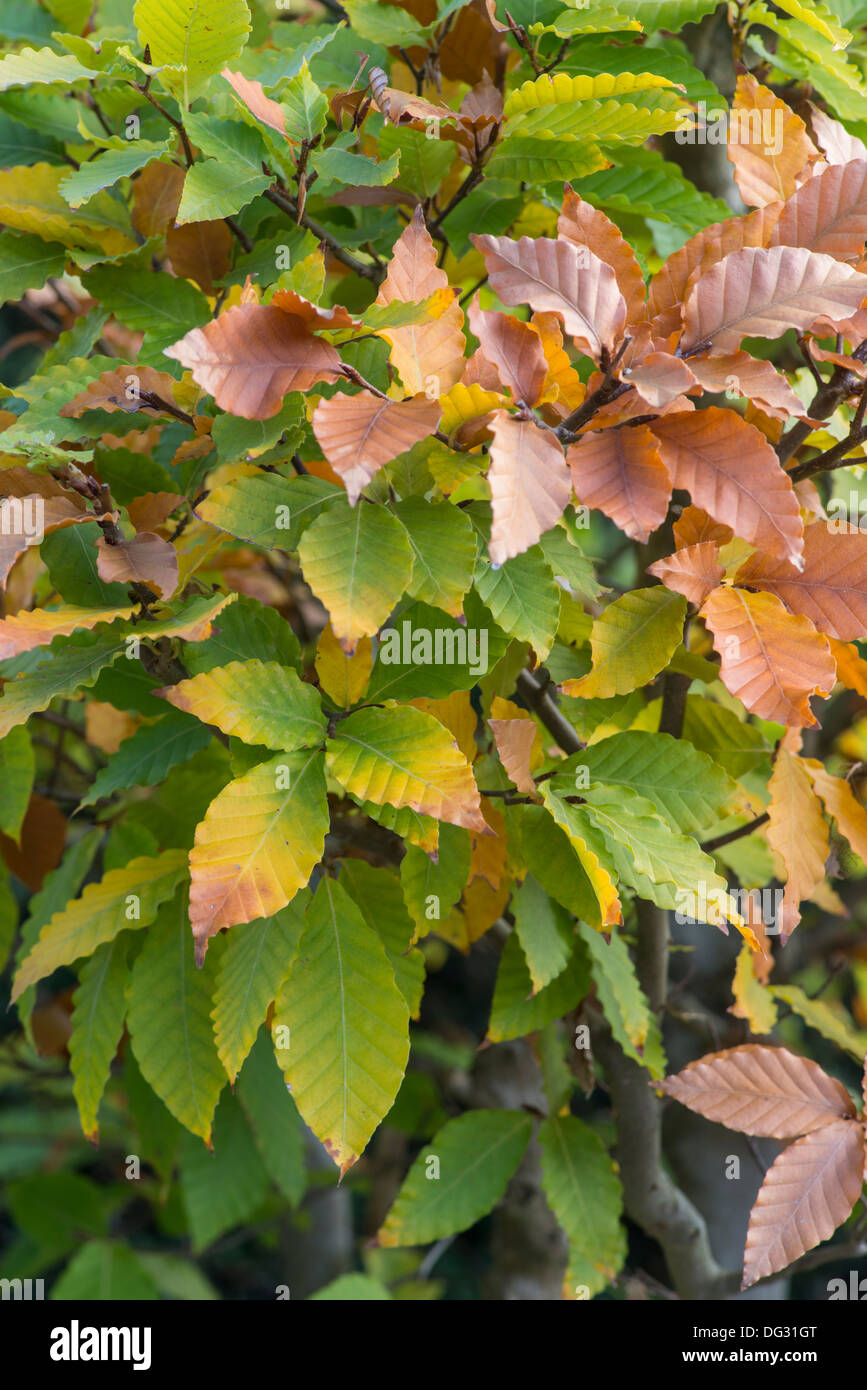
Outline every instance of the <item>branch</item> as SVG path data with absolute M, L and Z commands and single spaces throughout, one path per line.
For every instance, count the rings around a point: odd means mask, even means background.
M 297 202 L 292 196 L 272 187 L 264 190 L 263 195 L 283 211 L 293 217 L 297 224 L 306 228 L 321 242 L 325 244 L 336 259 L 360 276 L 371 281 L 378 286 L 384 277 L 384 268 L 362 262 L 342 247 L 333 235 L 303 212 L 299 213 Z
M 525 669 L 518 674 L 516 681 L 517 690 L 555 739 L 562 750 L 568 754 L 581 751 L 585 746 L 572 726 L 548 694 L 544 686 L 531 671 Z
M 706 852 L 711 852 L 750 834 L 769 820 L 769 815 L 765 812 L 756 817 L 751 821 L 726 833 L 700 843 L 700 848 Z
M 867 428 L 861 426 L 856 432 L 854 425 L 846 438 L 829 450 L 813 459 L 804 462 L 789 470 L 789 475 L 793 483 L 809 478 L 819 473 L 830 471 L 836 467 L 851 463 L 859 463 L 858 459 L 849 459 L 848 455 L 855 446 L 867 439 Z

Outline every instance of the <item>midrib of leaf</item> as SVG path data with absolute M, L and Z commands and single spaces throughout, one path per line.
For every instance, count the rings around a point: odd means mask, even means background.
M 359 498 L 356 508 L 356 527 L 349 573 L 348 593 L 349 597 L 349 628 L 353 626 L 355 578 L 359 549 L 359 538 L 361 515 L 361 508 L 363 504 Z
M 90 1054 L 93 1023 L 97 1012 L 97 1005 L 100 999 L 106 976 L 110 968 L 115 946 L 122 936 L 118 936 L 108 943 L 110 948 L 105 957 L 105 962 L 100 974 L 97 987 L 91 996 L 91 1005 L 88 1011 L 85 1032 L 85 1040 L 84 1055 L 89 1058 Z
M 341 1153 L 346 1156 L 348 1073 L 348 1047 L 347 1040 L 345 987 L 341 943 L 329 880 L 327 876 L 323 880 L 322 886 L 326 889 L 336 948 L 339 978 L 341 1041 L 341 1054 L 343 1075 L 341 1131 Z
M 267 925 L 260 934 L 259 941 L 246 982 L 240 1009 L 236 1012 L 236 1019 L 241 1021 L 246 1015 L 246 1007 L 249 996 L 252 980 L 256 972 L 268 929 Z M 233 1049 L 236 1047 L 240 1029 L 239 1021 L 233 1033 L 232 1042 Z
M 463 1185 L 474 1171 L 492 1158 L 499 1148 L 510 1141 L 523 1126 L 524 1120 L 522 1115 L 517 1120 L 514 1128 L 497 1139 L 492 1146 L 481 1153 L 470 1163 L 462 1168 L 459 1174 L 454 1177 L 453 1181 L 439 1188 L 436 1202 L 441 1204 L 458 1185 Z
M 345 740 L 355 744 L 371 754 L 375 758 L 385 762 L 390 766 L 402 773 L 407 777 L 420 782 L 426 787 L 441 795 L 441 790 L 437 785 L 426 778 L 401 764 L 394 758 L 366 743 L 356 736 L 344 734 L 340 736 Z

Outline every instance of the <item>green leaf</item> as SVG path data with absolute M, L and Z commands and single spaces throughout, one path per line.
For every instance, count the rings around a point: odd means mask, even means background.
M 560 608 L 560 592 L 550 568 L 539 546 L 534 546 L 496 568 L 481 559 L 476 570 L 475 588 L 501 629 L 519 640 L 529 642 L 542 660 L 550 650 L 556 633 Z
M 238 1100 L 228 1090 L 222 1097 L 214 1120 L 214 1144 L 212 1152 L 190 1135 L 185 1135 L 181 1155 L 180 1187 L 188 1218 L 194 1254 L 198 1254 L 230 1228 L 247 1223 L 266 1198 L 268 1187 L 268 1174 L 261 1160 L 243 1110 Z
M 249 453 L 254 452 L 258 458 L 266 450 L 286 436 L 282 449 L 289 455 L 293 446 L 304 438 L 305 421 L 303 397 L 298 391 L 287 394 L 279 413 L 266 420 L 249 420 L 226 414 L 218 416 L 213 423 L 211 433 L 221 459 L 226 462 L 245 461 Z M 276 474 L 262 474 L 267 478 L 275 478 Z
M 306 914 L 306 926 L 294 965 L 277 1001 L 272 1028 L 289 1027 L 289 1048 L 279 1054 L 301 1116 L 326 1147 L 342 1174 L 360 1157 L 374 1131 L 393 1103 L 405 1071 L 409 1051 L 408 1008 L 381 940 L 369 927 L 345 888 L 327 876 L 322 879 Z
M 67 849 L 58 867 L 47 875 L 40 891 L 30 898 L 29 913 L 21 928 L 21 938 L 16 956 L 16 968 L 21 964 L 37 941 L 43 928 L 74 898 L 89 870 L 103 838 L 103 831 L 98 828 L 87 832 Z M 35 1001 L 35 985 L 30 985 L 18 997 L 17 1006 L 18 1014 L 30 1042 L 34 1047 L 30 1023 L 31 1010 Z
M 486 834 L 488 828 L 481 812 L 478 792 L 470 767 L 450 732 L 428 712 L 406 705 L 393 708 L 361 708 L 341 722 L 326 751 L 329 773 L 355 798 L 401 807 L 408 806 L 421 813 Z
M 136 1250 L 136 1257 L 162 1294 L 168 1299 L 186 1301 L 217 1301 L 221 1298 L 214 1286 L 197 1266 L 182 1257 L 159 1251 Z
M 771 986 L 769 991 L 774 998 L 784 1003 L 810 1027 L 856 1059 L 859 1065 L 867 1052 L 867 1033 L 852 1028 L 851 1019 L 844 1007 L 836 1001 L 811 998 L 798 986 Z
M 588 768 L 585 776 L 589 782 L 630 789 L 650 801 L 672 830 L 689 834 L 705 831 L 719 820 L 721 810 L 736 792 L 736 784 L 720 766 L 685 740 L 678 740 L 665 733 L 629 730 L 594 743 L 570 761 L 569 766 Z M 559 772 L 553 780 L 554 790 L 565 795 L 580 791 L 579 781 Z
M 110 150 L 85 163 L 62 180 L 58 187 L 72 208 L 78 208 L 100 191 L 111 186 L 123 178 L 130 176 L 167 151 L 169 141 L 155 142 L 143 140 L 129 143 L 129 148 L 121 150 Z
M 352 509 L 346 501 L 338 502 L 318 517 L 305 531 L 298 546 L 298 554 L 306 581 L 329 612 L 334 630 L 346 650 L 351 651 L 362 636 L 373 634 L 379 629 L 409 584 L 413 566 L 412 552 L 406 532 L 399 521 L 385 508 L 361 501 Z
M 4 970 L 18 933 L 19 917 L 18 904 L 10 882 L 10 872 L 5 866 L 0 873 L 0 970 Z
M 476 536 L 470 521 L 462 511 L 448 503 L 432 504 L 421 498 L 410 498 L 395 506 L 395 514 L 405 527 L 413 553 L 413 568 L 409 591 L 416 599 L 444 610 L 456 617 L 461 613 L 461 601 L 472 584 L 477 548 Z
M 263 607 L 257 600 L 241 595 L 220 615 L 211 637 L 185 649 L 185 664 L 193 675 L 238 661 L 258 658 L 276 661 L 288 666 L 298 666 L 300 658 L 300 646 L 291 626 L 275 609 Z
M 502 1197 L 526 1150 L 532 1131 L 531 1116 L 514 1111 L 489 1109 L 468 1112 L 446 1123 L 416 1159 L 378 1235 L 378 1243 L 385 1247 L 426 1244 L 467 1229 L 487 1214 Z
M 309 67 L 305 61 L 297 73 L 288 80 L 280 91 L 280 100 L 286 119 L 286 133 L 289 139 L 299 142 L 305 140 L 310 142 L 324 130 L 328 113 L 328 105 L 326 97 L 311 77 Z
M 492 178 L 524 181 L 536 185 L 546 183 L 582 180 L 607 167 L 610 161 L 597 145 L 586 139 L 580 143 L 551 141 L 538 137 L 508 135 L 496 147 L 487 167 Z M 618 150 L 629 147 L 619 145 Z
M 538 881 L 547 894 L 572 914 L 592 923 L 601 925 L 599 906 L 588 875 L 565 832 L 556 824 L 547 810 L 540 806 L 521 806 L 512 808 L 510 817 L 519 828 L 521 848 L 526 867 Z
M 512 899 L 511 908 L 515 921 L 515 933 L 522 949 L 531 981 L 531 990 L 535 994 L 562 974 L 573 955 L 574 935 L 569 915 L 544 892 L 532 874 L 528 874 Z
M 123 868 L 110 870 L 100 882 L 89 884 L 80 897 L 58 910 L 42 929 L 38 941 L 22 965 L 15 980 L 12 997 L 14 1002 L 24 989 L 59 967 L 92 954 L 98 946 L 115 938 L 121 931 L 139 929 L 150 925 L 162 903 L 173 894 L 186 871 L 186 856 L 182 851 L 170 850 L 155 857 L 138 857 Z
M 284 478 L 278 474 L 264 473 L 239 478 L 214 490 L 196 508 L 202 520 L 241 539 L 271 549 L 296 550 L 305 529 L 344 495 L 343 490 L 328 482 L 314 477 Z
M 340 1276 L 327 1285 L 310 1296 L 310 1301 L 391 1301 L 392 1297 L 387 1288 L 378 1280 L 365 1274 L 352 1273 Z
M 391 184 L 400 172 L 400 156 L 396 151 L 390 158 L 379 160 L 338 147 L 332 146 L 324 150 L 313 152 L 311 163 L 323 184 L 327 181 L 355 186 L 377 187 Z
M 230 1080 L 234 1081 L 253 1044 L 270 1005 L 276 997 L 295 959 L 303 926 L 307 895 L 302 893 L 278 913 L 237 927 L 230 934 L 221 957 L 213 1001 L 212 1017 L 218 1054 Z
M 488 1036 L 491 1041 L 500 1042 L 537 1032 L 579 1005 L 589 992 L 591 981 L 585 950 L 572 937 L 567 965 L 551 982 L 535 993 L 526 958 L 517 933 L 512 931 L 502 951 L 491 1009 Z
M 22 824 L 30 801 L 35 775 L 35 758 L 29 735 L 25 728 L 18 726 L 9 731 L 0 742 L 0 785 L 2 792 L 0 799 L 0 831 L 18 843 Z
M 627 592 L 606 606 L 594 622 L 591 634 L 593 665 L 589 675 L 566 684 L 563 693 L 584 698 L 606 698 L 627 693 L 647 683 L 665 667 L 682 639 L 687 604 L 683 596 L 659 586 Z
M 64 247 L 52 244 L 35 235 L 19 235 L 5 231 L 0 237 L 0 301 L 5 302 L 20 299 L 28 289 L 41 289 L 50 277 L 63 275 L 67 253 Z
M 602 590 L 596 578 L 593 560 L 582 551 L 570 538 L 571 533 L 565 525 L 558 525 L 541 535 L 539 546 L 546 561 L 555 578 L 565 580 L 569 587 L 584 599 L 594 602 Z
M 184 183 L 183 193 L 176 217 L 177 225 L 223 218 L 234 215 L 270 186 L 272 179 L 259 170 L 252 170 L 240 159 L 230 156 L 225 160 L 209 159 L 197 162 L 188 170 Z
M 406 906 L 415 924 L 415 937 L 435 931 L 437 923 L 445 920 L 459 899 L 469 876 L 471 860 L 471 842 L 468 832 L 461 827 L 443 824 L 440 828 L 438 851 L 436 860 L 415 845 L 409 845 L 400 865 L 400 882 Z
M 383 126 L 376 142 L 380 157 L 395 162 L 399 159 L 399 177 L 400 187 L 408 190 L 423 199 L 433 197 L 440 188 L 455 158 L 455 147 L 451 141 L 428 138 L 426 131 L 388 124 Z
M 369 699 L 378 701 L 385 698 L 407 700 L 422 695 L 437 699 L 457 690 L 468 690 L 494 668 L 508 645 L 507 637 L 493 622 L 475 592 L 471 589 L 464 602 L 465 623 L 428 604 L 414 603 L 402 610 L 399 617 L 382 630 L 368 693 Z
M 73 1089 L 84 1134 L 92 1143 L 97 1141 L 99 1106 L 122 1033 L 126 1010 L 126 998 L 128 939 L 123 934 L 99 947 L 81 969 L 79 985 L 75 993 L 71 1035 L 69 1039 L 70 1069 L 75 1079 Z
M 343 7 L 348 15 L 353 35 L 388 46 L 412 45 L 424 41 L 424 29 L 414 18 L 403 10 L 397 9 L 390 13 L 392 6 L 384 7 L 375 0 L 349 0 Z
M 25 47 L 18 52 L 7 54 L 0 62 L 0 92 L 12 87 L 19 86 L 60 84 L 66 87 L 75 82 L 89 79 L 98 76 L 98 69 L 86 67 L 70 54 L 61 55 L 49 48 L 36 49 Z
M 295 1104 L 283 1080 L 267 1031 L 263 1030 L 243 1066 L 238 1081 L 238 1096 L 251 1128 L 256 1145 L 269 1176 L 293 1207 L 298 1206 L 304 1194 L 306 1179 L 304 1157 L 304 1134 Z
M 657 151 L 620 144 L 617 149 L 617 167 L 594 173 L 582 179 L 576 191 L 595 206 L 614 214 L 635 214 L 679 226 L 692 233 L 731 215 L 731 211 L 723 201 L 699 192 L 676 165 L 665 160 Z
M 360 910 L 367 925 L 381 937 L 394 972 L 396 981 L 407 1002 L 411 1018 L 418 1018 L 425 980 L 425 961 L 421 951 L 412 946 L 417 932 L 405 904 L 400 882 L 394 874 L 383 868 L 377 868 L 359 859 L 347 859 L 342 863 L 340 880 Z M 448 832 L 453 827 L 442 827 Z M 415 848 L 410 845 L 407 852 Z
M 612 929 L 608 942 L 584 923 L 579 923 L 578 932 L 590 955 L 593 978 L 599 999 L 616 1041 L 627 1055 L 647 1068 L 655 1080 L 665 1075 L 666 1063 L 658 1023 L 640 986 L 626 944 L 618 931 Z
M 164 903 L 132 968 L 128 993 L 128 1024 L 132 1047 L 143 1076 L 173 1115 L 194 1134 L 209 1144 L 215 1108 L 227 1078 L 213 1038 L 210 1011 L 217 971 L 217 950 L 210 953 L 202 969 L 195 968 L 194 943 L 187 916 L 187 891 L 178 891 Z
M 303 747 L 314 747 L 322 742 L 326 728 L 319 692 L 311 685 L 301 680 L 294 669 L 275 662 L 254 659 L 215 668 L 166 688 L 163 695 L 179 709 L 249 744 L 290 751 Z
M 133 1302 L 157 1300 L 159 1296 L 156 1284 L 147 1269 L 132 1250 L 123 1245 L 96 1239 L 83 1245 L 63 1271 L 51 1290 L 50 1296 L 53 1301 L 126 1301 Z
M 145 276 L 136 276 L 122 266 L 100 266 L 81 278 L 86 290 L 128 327 L 145 335 L 145 357 L 165 368 L 162 350 L 178 340 L 193 327 L 201 326 L 211 319 L 211 310 L 207 299 L 200 289 L 189 281 L 161 272 L 151 271 Z
M 741 719 L 730 709 L 697 695 L 691 695 L 687 697 L 682 739 L 689 742 L 736 778 L 741 778 L 758 767 L 771 753 L 760 728 Z
M 538 1138 L 542 1153 L 542 1184 L 547 1200 L 569 1240 L 570 1260 L 564 1290 L 565 1298 L 588 1298 L 599 1292 L 614 1280 L 626 1257 L 626 1232 L 621 1222 L 622 1194 L 615 1166 L 597 1134 L 586 1124 L 574 1116 L 550 1117 L 541 1124 Z M 585 1286 L 579 1293 L 576 1284 Z
M 154 724 L 141 726 L 131 737 L 125 739 L 98 774 L 79 804 L 79 809 L 91 805 L 121 789 L 152 786 L 161 782 L 172 767 L 187 760 L 209 743 L 212 736 L 210 729 L 185 715 L 172 713 Z
M 163 80 L 184 91 L 184 106 L 189 106 L 190 97 L 200 91 L 208 77 L 218 72 L 241 53 L 250 31 L 250 14 L 245 0 L 137 0 L 134 11 L 134 20 L 141 46 L 149 45 L 152 64 L 159 66 L 182 68 L 181 81 L 169 73 L 162 74 Z

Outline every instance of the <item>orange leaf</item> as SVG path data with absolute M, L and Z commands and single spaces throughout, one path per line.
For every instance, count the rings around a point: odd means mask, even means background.
M 611 266 L 626 304 L 627 324 L 637 323 L 646 317 L 646 293 L 643 275 L 634 253 L 617 226 L 602 212 L 580 198 L 568 183 L 564 187 L 564 200 L 558 222 L 558 237 L 579 246 L 584 246 L 603 262 Z
M 642 542 L 665 520 L 672 487 L 671 480 L 660 455 L 655 437 L 644 424 L 633 427 L 613 428 L 585 434 L 567 450 L 566 458 L 570 468 L 574 490 L 580 503 L 602 511 L 632 539 Z
M 727 154 L 734 167 L 734 177 L 744 203 L 752 207 L 763 207 L 772 202 L 791 198 L 797 187 L 797 177 L 817 152 L 807 134 L 805 124 L 785 103 L 766 87 L 760 85 L 751 74 L 738 76 L 730 118 Z
M 803 403 L 772 363 L 760 360 L 741 350 L 730 354 L 689 358 L 689 367 L 696 380 L 709 392 L 732 391 L 760 405 L 764 411 L 775 419 L 786 421 L 791 417 L 807 418 Z
M 785 1149 L 768 1169 L 752 1210 L 746 1241 L 742 1289 L 784 1269 L 806 1252 L 830 1237 L 848 1217 L 861 1192 L 865 1158 L 865 1143 L 862 1125 L 842 1120 L 807 1135 Z
M 106 537 L 100 537 L 97 542 L 97 569 L 99 576 L 104 582 L 141 583 L 154 590 L 164 599 L 170 597 L 177 587 L 179 574 L 178 554 L 173 545 L 156 534 L 142 531 L 129 540 L 110 545 Z
M 548 365 L 540 336 L 532 326 L 503 313 L 485 311 L 479 308 L 477 295 L 470 308 L 468 317 L 471 330 L 479 340 L 481 354 L 495 369 L 496 378 L 495 391 L 501 385 L 510 391 L 516 402 L 534 406 L 541 397 L 548 372 Z
M 548 367 L 547 387 L 556 386 L 558 393 L 554 408 L 564 416 L 579 407 L 586 397 L 586 388 L 563 347 L 563 338 L 559 320 L 555 314 L 539 313 L 532 316 L 531 323 L 539 332 Z
M 743 337 L 750 335 L 776 340 L 793 327 L 802 332 L 825 324 L 843 322 L 859 307 L 867 295 L 867 278 L 847 265 L 801 247 L 777 246 L 768 249 L 752 248 L 734 252 L 699 277 L 689 294 L 684 307 L 684 349 L 709 341 L 717 353 L 737 350 Z
M 146 493 L 130 501 L 127 506 L 127 513 L 136 531 L 151 531 L 164 522 L 170 514 L 185 501 L 183 495 L 167 492 L 156 493 Z
M 492 719 L 489 722 L 500 759 L 508 775 L 518 790 L 526 794 L 535 795 L 536 785 L 530 772 L 530 760 L 536 736 L 536 729 L 532 720 L 518 719 Z
M 380 468 L 432 433 L 437 427 L 441 413 L 439 401 L 432 401 L 422 394 L 398 403 L 364 390 L 353 396 L 338 394 L 328 400 L 322 400 L 315 410 L 312 423 L 315 435 L 326 457 L 345 484 L 350 504 L 354 505 L 363 489 Z
M 350 329 L 357 326 L 357 322 L 343 306 L 334 306 L 330 308 L 323 308 L 315 305 L 292 290 L 278 290 L 273 295 L 270 302 L 272 307 L 277 308 L 302 320 L 309 331 L 319 328 L 330 329 Z
M 703 542 L 712 541 L 719 545 L 726 545 L 734 538 L 732 528 L 716 521 L 702 509 L 696 506 L 687 506 L 673 525 L 673 535 L 678 549 L 695 545 Z
M 529 304 L 533 310 L 555 312 L 562 318 L 566 332 L 573 336 L 578 348 L 597 359 L 602 348 L 611 349 L 626 320 L 626 303 L 619 289 L 613 269 L 587 250 L 566 241 L 524 237 L 517 241 L 504 237 L 471 234 L 471 239 L 484 258 L 491 286 L 505 305 Z
M 731 527 L 737 535 L 772 555 L 797 560 L 803 549 L 803 528 L 797 500 L 788 474 L 781 468 L 775 452 L 758 429 L 746 423 L 736 412 L 711 406 L 706 410 L 675 414 L 654 422 L 652 427 L 658 441 L 659 452 L 675 488 L 687 490 L 695 504 L 710 514 L 715 520 Z
M 754 555 L 737 572 L 737 582 L 769 591 L 782 600 L 791 611 L 807 616 L 818 629 L 845 642 L 867 635 L 867 537 L 860 532 L 836 533 L 826 524 L 819 522 L 806 528 L 804 535 L 804 568 L 800 572 L 784 561 L 773 561 L 768 556 Z
M 790 615 L 775 596 L 721 586 L 710 595 L 700 612 L 713 634 L 714 644 L 721 657 L 721 678 L 729 691 L 742 700 L 747 709 L 765 719 L 797 727 L 817 724 L 808 704 L 812 694 L 828 695 L 835 681 L 834 663 L 826 640 L 805 617 Z
M 787 875 L 782 910 L 782 938 L 786 940 L 800 919 L 799 905 L 802 900 L 810 897 L 817 885 L 824 880 L 826 863 L 829 852 L 828 828 L 821 809 L 821 804 L 812 787 L 808 771 L 802 759 L 783 747 L 779 747 L 768 789 L 771 793 L 767 839 L 772 848 L 781 858 Z
M 804 763 L 816 790 L 824 803 L 826 811 L 837 823 L 839 829 L 848 841 L 856 854 L 867 864 L 867 812 L 857 799 L 849 782 L 844 779 L 831 775 L 818 760 L 805 759 Z
M 784 1048 L 748 1044 L 704 1056 L 659 1084 L 664 1091 L 698 1114 L 732 1129 L 755 1136 L 788 1139 L 827 1127 L 856 1114 L 848 1093 L 839 1081 L 827 1075 L 816 1062 L 796 1055 Z
M 380 334 L 391 344 L 391 359 L 407 391 L 414 395 L 426 390 L 430 398 L 445 394 L 461 379 L 465 365 L 464 355 L 463 314 L 457 300 L 453 300 L 438 318 L 398 328 L 383 329 Z M 437 264 L 437 250 L 426 227 L 421 207 L 417 207 L 412 219 L 396 243 L 391 261 L 375 302 L 382 305 L 419 302 L 448 286 L 448 275 Z
M 334 347 L 308 333 L 301 319 L 270 306 L 240 305 L 228 310 L 202 328 L 195 328 L 165 352 L 190 370 L 196 383 L 211 394 L 222 409 L 247 419 L 267 419 L 279 412 L 284 395 L 291 391 L 305 391 L 319 381 L 334 381 L 340 372 L 340 360 Z
M 499 566 L 512 556 L 520 554 L 536 543 L 544 532 L 556 523 L 571 498 L 571 482 L 561 446 L 553 434 L 543 431 L 533 422 L 521 420 L 501 410 L 493 412 L 491 426 L 493 433 L 488 474 L 493 514 L 489 548 L 491 562 Z
M 867 662 L 861 657 L 857 647 L 853 644 L 845 644 L 831 637 L 828 642 L 836 663 L 838 681 L 861 696 L 867 697 Z
M 694 604 L 701 605 L 712 591 L 719 585 L 723 575 L 723 568 L 719 562 L 717 546 L 712 542 L 707 541 L 683 548 L 649 566 L 647 572 L 654 575 L 668 588 L 683 595 Z
M 250 112 L 255 118 L 288 139 L 285 122 L 285 114 L 280 104 L 266 97 L 263 87 L 260 83 L 246 78 L 239 72 L 233 72 L 226 68 L 221 73 Z

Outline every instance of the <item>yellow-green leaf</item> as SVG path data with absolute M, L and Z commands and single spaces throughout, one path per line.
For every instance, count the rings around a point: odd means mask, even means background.
M 562 687 L 564 694 L 583 698 L 606 698 L 627 693 L 645 684 L 665 668 L 681 641 L 687 604 L 683 597 L 659 586 L 627 592 L 607 606 L 594 622 L 591 634 L 592 668 L 588 675 L 567 681 Z
M 276 662 L 247 660 L 235 662 L 204 672 L 158 692 L 175 706 L 247 743 L 288 750 L 314 746 L 321 741 L 325 731 L 325 722 L 318 693 L 310 684 L 302 682 L 295 671 Z

